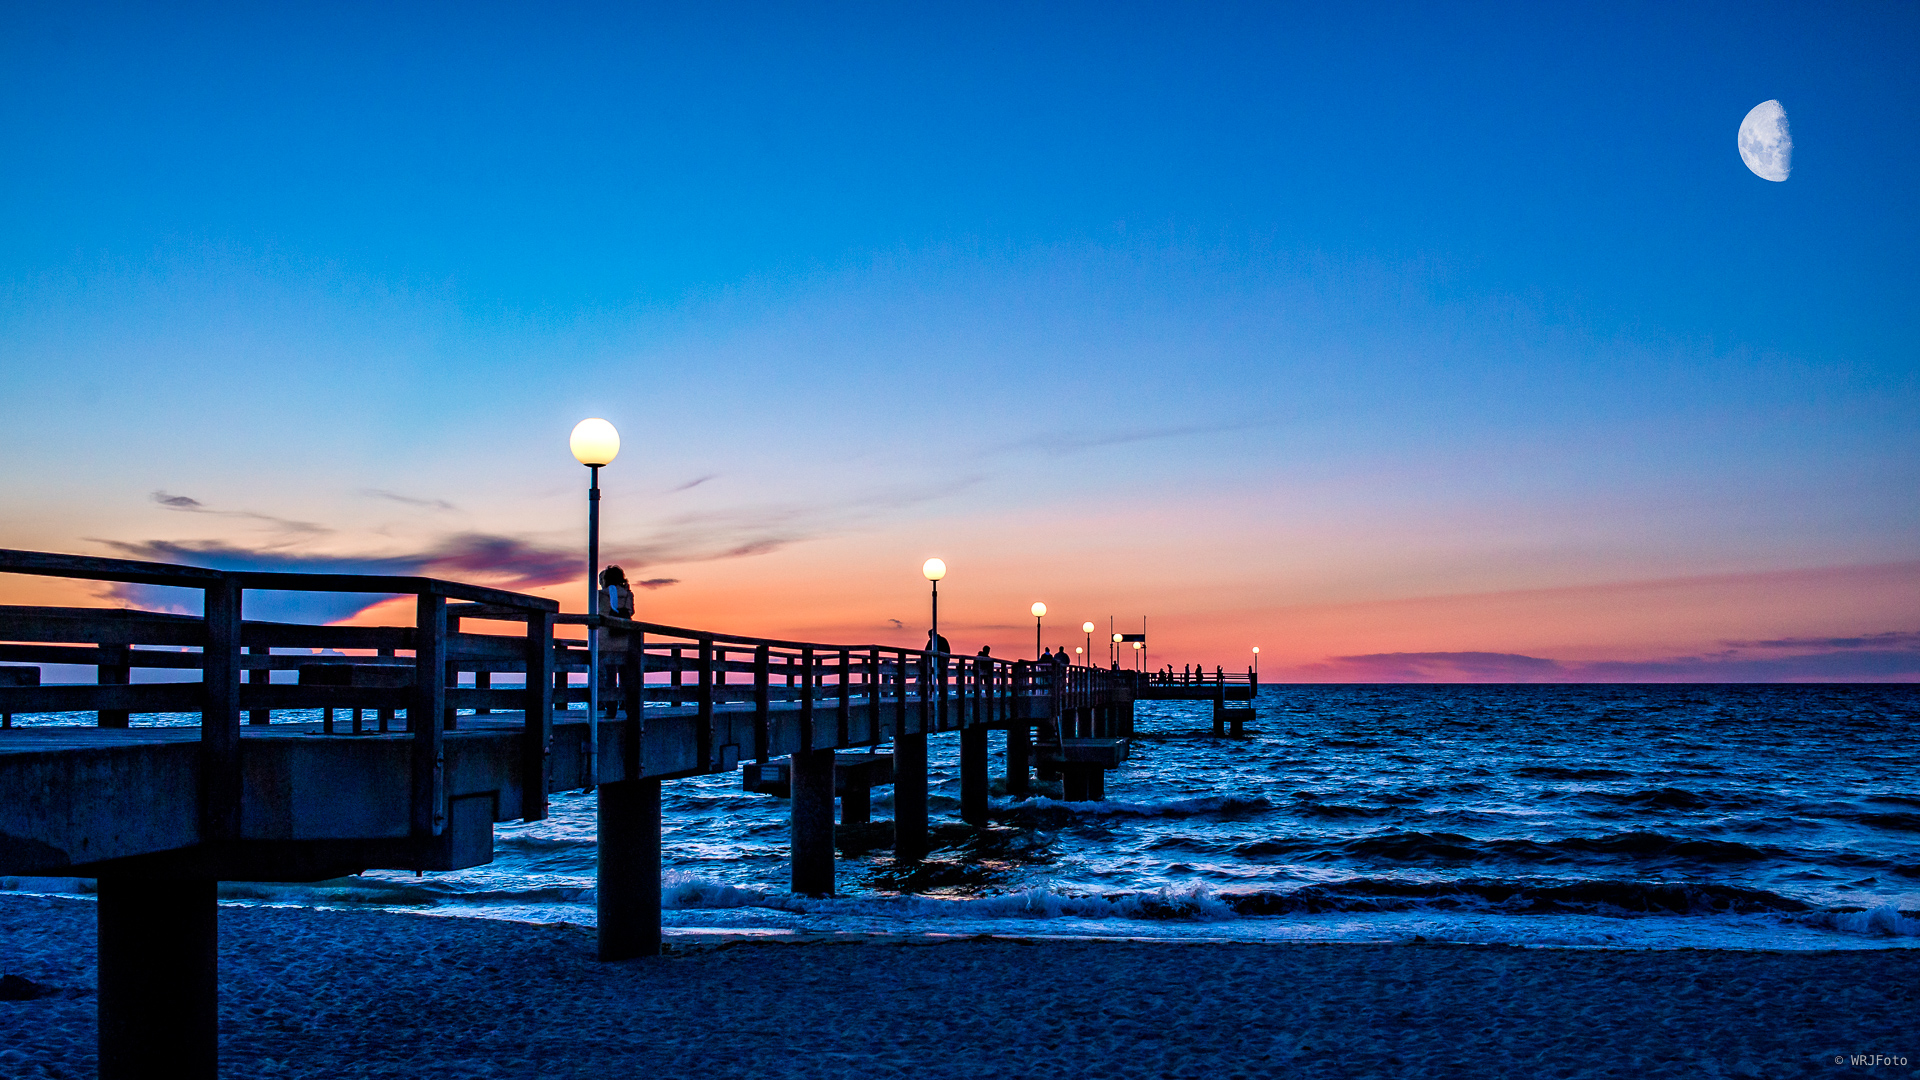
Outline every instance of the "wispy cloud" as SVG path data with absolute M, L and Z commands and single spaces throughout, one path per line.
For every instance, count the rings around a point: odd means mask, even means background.
M 654 590 L 678 584 L 680 579 L 674 578 L 652 578 L 636 582 L 640 587 L 645 589 Z
M 367 497 L 381 499 L 419 508 L 443 511 L 454 511 L 458 509 L 455 505 L 445 500 L 411 496 L 383 489 L 361 489 L 360 494 Z
M 1150 441 L 1229 432 L 1271 426 L 1273 420 L 1243 420 L 1219 423 L 1202 423 L 1144 428 L 1089 434 L 1075 433 L 1041 434 L 989 447 L 989 453 L 1039 452 L 1051 456 L 1063 456 L 1098 448 Z
M 718 473 L 711 473 L 696 478 L 669 489 L 673 493 L 690 490 L 718 477 Z
M 980 475 L 968 475 L 931 483 L 892 486 L 853 494 L 839 499 L 726 508 L 679 515 L 666 519 L 640 539 L 608 542 L 607 548 L 619 561 L 641 567 L 684 562 L 705 562 L 766 554 L 788 546 L 858 526 L 886 512 L 942 499 L 981 482 Z
M 1895 631 L 1850 637 L 1798 637 L 1746 642 L 1726 642 L 1728 649 L 1707 654 L 1631 660 L 1603 660 L 1572 663 L 1521 654 L 1472 652 L 1384 653 L 1334 657 L 1298 669 L 1300 678 L 1347 682 L 1500 682 L 1533 683 L 1590 682 L 1699 682 L 1703 683 L 1909 681 L 1920 680 L 1920 632 Z
M 1854 637 L 1802 637 L 1746 641 L 1726 641 L 1721 643 L 1733 649 L 1825 649 L 1838 650 L 1908 648 L 1920 646 L 1920 632 L 1890 631 Z
M 150 494 L 150 501 L 169 510 L 186 513 L 202 514 L 259 521 L 281 532 L 311 537 L 327 534 L 334 531 L 322 525 L 245 510 L 226 510 L 213 508 L 190 496 L 171 494 L 164 490 L 156 490 Z

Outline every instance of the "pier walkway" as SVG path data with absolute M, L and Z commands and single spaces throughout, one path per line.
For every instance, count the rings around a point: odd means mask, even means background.
M 791 800 L 792 888 L 816 896 L 833 890 L 835 780 L 862 800 L 881 769 L 836 766 L 836 750 L 860 751 L 868 763 L 887 747 L 897 858 L 910 861 L 926 853 L 928 736 L 957 733 L 965 822 L 987 823 L 989 731 L 1006 732 L 1009 792 L 1025 791 L 1033 768 L 1061 775 L 1068 798 L 1102 798 L 1105 771 L 1127 759 L 1134 700 L 1146 689 L 1134 673 L 869 645 L 849 646 L 755 638 L 562 612 L 548 599 L 424 577 L 242 572 L 0 549 L 0 572 L 182 588 L 200 594 L 200 616 L 95 608 L 0 607 L 0 874 L 98 878 L 100 1076 L 214 1076 L 216 1047 L 215 884 L 222 880 L 303 882 L 375 869 L 451 870 L 490 862 L 495 822 L 543 819 L 552 792 L 598 790 L 598 923 L 602 959 L 656 954 L 660 939 L 660 783 L 751 766 L 759 778 L 776 769 Z M 414 626 L 349 628 L 244 619 L 247 594 L 271 591 L 414 596 Z M 555 636 L 556 626 L 600 631 L 599 715 L 589 719 L 586 640 Z M 41 685 L 41 664 L 91 667 L 96 683 Z M 91 712 L 94 724 L 13 724 L 16 715 Z M 199 713 L 198 726 L 152 726 L 142 715 Z M 134 670 L 170 672 L 189 681 L 131 681 Z

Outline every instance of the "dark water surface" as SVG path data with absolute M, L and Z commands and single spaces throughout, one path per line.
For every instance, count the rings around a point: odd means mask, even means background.
M 887 823 L 842 831 L 837 898 L 813 901 L 787 895 L 786 803 L 741 792 L 737 775 L 667 783 L 664 798 L 669 929 L 828 930 L 1326 940 L 1435 939 L 1508 943 L 1806 948 L 1920 946 L 1920 686 L 1271 686 L 1262 689 L 1248 740 L 1214 740 L 1206 703 L 1140 703 L 1133 760 L 1109 776 L 1107 802 L 1070 804 L 1043 797 L 1011 802 L 997 788 L 990 829 L 958 826 L 957 737 L 934 737 L 932 789 L 937 851 L 917 868 L 894 865 Z M 593 798 L 557 796 L 549 821 L 499 827 L 493 865 L 425 878 L 387 872 L 314 887 L 229 886 L 229 896 L 285 903 L 358 903 L 514 918 L 592 922 Z M 891 816 L 884 788 L 875 792 L 875 818 Z M 1004 772 L 996 736 L 994 774 Z

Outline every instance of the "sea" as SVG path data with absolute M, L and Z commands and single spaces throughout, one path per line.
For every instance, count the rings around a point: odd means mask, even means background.
M 835 897 L 810 899 L 789 893 L 787 803 L 742 790 L 738 773 L 668 782 L 663 789 L 665 932 L 671 935 L 908 934 L 1312 942 L 1466 942 L 1529 946 L 1804 949 L 1920 948 L 1920 685 L 1273 685 L 1261 687 L 1246 739 L 1213 738 L 1209 702 L 1139 702 L 1131 760 L 1109 774 L 1104 802 L 1062 802 L 1057 787 L 1015 800 L 1003 792 L 1004 754 L 994 738 L 991 823 L 981 830 L 959 823 L 958 739 L 948 734 L 930 740 L 933 853 L 914 865 L 892 859 L 889 788 L 874 791 L 872 824 L 840 828 Z M 594 795 L 556 795 L 546 821 L 497 825 L 493 863 L 453 873 L 376 872 L 309 885 L 225 883 L 229 903 L 361 908 L 583 925 L 594 923 Z M 87 882 L 16 878 L 3 884 L 28 891 L 87 891 Z

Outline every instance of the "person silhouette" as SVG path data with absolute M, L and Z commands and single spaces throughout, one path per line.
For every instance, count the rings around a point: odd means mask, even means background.
M 603 613 L 631 619 L 635 611 L 634 594 L 621 567 L 617 565 L 608 565 L 600 575 Z

